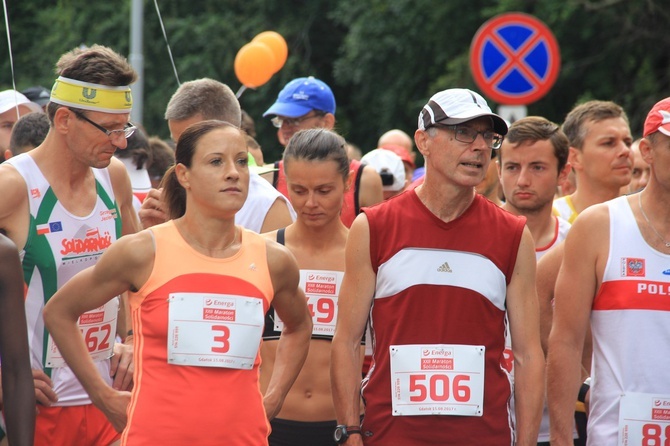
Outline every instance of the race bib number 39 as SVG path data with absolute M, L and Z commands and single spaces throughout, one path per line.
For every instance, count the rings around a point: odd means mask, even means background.
M 670 395 L 660 395 L 637 393 L 627 393 L 621 398 L 619 421 L 619 445 L 652 446 L 661 446 L 670 445 Z
M 119 300 L 118 298 L 113 298 L 103 306 L 87 312 L 81 315 L 78 321 L 78 325 L 84 339 L 86 346 L 91 357 L 95 361 L 100 361 L 109 359 L 112 355 L 114 342 L 116 335 L 116 329 Z M 52 338 L 49 334 L 48 340 L 46 361 L 44 366 L 53 368 L 64 367 L 66 364 Z
M 263 299 L 232 295 L 191 293 L 172 293 L 169 298 L 168 355 L 168 364 L 243 369 L 252 369 L 260 343 L 264 322 Z
M 442 415 L 483 416 L 484 362 L 485 346 L 438 344 L 429 345 L 402 345 L 390 347 L 392 410 L 394 416 Z

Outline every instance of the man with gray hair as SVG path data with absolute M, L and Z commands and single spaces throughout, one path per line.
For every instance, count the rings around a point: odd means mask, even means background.
M 539 314 L 535 285 L 534 242 L 523 217 L 514 216 L 477 194 L 474 187 L 483 179 L 491 160 L 491 151 L 499 149 L 507 127 L 504 120 L 492 112 L 481 95 L 467 89 L 451 89 L 435 94 L 421 111 L 414 139 L 427 164 L 424 184 L 377 205 L 363 210 L 352 225 L 347 243 L 345 273 L 338 303 L 339 313 L 332 345 L 331 373 L 338 424 L 334 436 L 339 444 L 370 446 L 392 444 L 432 445 L 438 444 L 536 445 L 544 390 L 544 359 L 539 336 Z M 374 347 L 373 364 L 361 387 L 358 347 L 369 317 Z M 516 386 L 512 386 L 504 354 L 507 324 L 511 331 Z M 516 402 L 516 428 L 510 421 L 512 391 Z M 359 397 L 361 389 L 366 410 L 360 427 Z
M 172 139 L 176 142 L 185 129 L 195 123 L 211 119 L 226 121 L 236 126 L 241 126 L 242 115 L 239 103 L 233 91 L 226 85 L 208 77 L 183 83 L 173 95 L 168 104 L 165 115 L 171 134 Z M 246 228 L 259 233 L 267 232 L 288 226 L 295 218 L 295 212 L 286 197 L 280 193 L 268 182 L 252 171 L 250 175 L 248 196 L 242 209 L 236 214 L 235 221 Z M 154 189 L 149 194 L 143 204 L 139 214 L 145 228 L 165 221 L 167 217 L 164 205 L 160 199 L 160 192 Z
M 209 78 L 203 78 L 183 83 L 172 96 L 166 108 L 165 116 L 171 133 L 172 139 L 176 142 L 185 129 L 192 124 L 206 120 L 215 119 L 229 122 L 240 127 L 242 117 L 240 105 L 232 90 L 225 84 Z

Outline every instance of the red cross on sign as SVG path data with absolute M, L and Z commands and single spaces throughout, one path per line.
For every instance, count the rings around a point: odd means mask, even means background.
M 545 95 L 555 83 L 560 67 L 560 54 L 557 42 L 551 31 L 544 23 L 532 16 L 521 13 L 505 13 L 497 16 L 484 23 L 475 34 L 470 49 L 470 66 L 475 82 L 485 95 L 498 103 L 508 105 L 526 105 L 536 101 Z

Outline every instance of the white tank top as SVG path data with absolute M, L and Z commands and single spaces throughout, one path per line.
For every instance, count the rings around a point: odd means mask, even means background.
M 97 201 L 93 211 L 86 217 L 74 216 L 63 207 L 35 162 L 28 154 L 22 154 L 6 161 L 16 168 L 26 182 L 30 208 L 30 226 L 26 244 L 21 254 L 27 292 L 25 302 L 29 341 L 31 352 L 31 368 L 42 369 L 50 375 L 59 400 L 55 406 L 71 406 L 89 404 L 91 400 L 69 367 L 45 368 L 47 344 L 49 336 L 44 326 L 42 311 L 46 302 L 64 283 L 80 271 L 95 264 L 105 249 L 121 235 L 121 221 L 107 169 L 92 169 L 96 180 Z M 95 363 L 103 377 L 111 384 L 109 376 L 110 360 L 100 360 Z M 116 333 L 111 333 L 111 339 L 104 342 L 112 342 Z
M 593 339 L 593 354 L 591 399 L 588 429 L 588 445 L 610 445 L 617 444 L 621 396 L 631 392 L 653 394 L 657 396 L 670 395 L 670 256 L 653 249 L 643 239 L 626 196 L 608 202 L 610 218 L 610 233 L 609 254 L 603 277 L 603 282 L 594 299 L 591 320 Z
M 555 219 L 556 223 L 554 236 L 550 243 L 545 246 L 540 248 L 536 248 L 535 252 L 536 254 L 536 261 L 538 261 L 550 250 L 563 241 L 566 237 L 571 225 L 568 221 L 560 217 L 552 215 L 552 218 Z
M 255 232 L 260 233 L 264 222 L 268 212 L 277 199 L 281 199 L 285 201 L 288 207 L 293 222 L 296 218 L 296 214 L 288 199 L 274 188 L 270 183 L 255 173 L 250 172 L 248 196 L 242 208 L 235 214 L 235 223 Z
M 553 215 L 560 217 L 567 221 L 571 224 L 574 222 L 578 215 L 571 200 L 570 196 L 566 196 L 553 200 Z

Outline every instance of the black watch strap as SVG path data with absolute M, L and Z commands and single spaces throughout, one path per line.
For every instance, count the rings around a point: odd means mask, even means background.
M 337 444 L 341 444 L 347 441 L 350 436 L 355 434 L 362 435 L 361 431 L 360 426 L 354 426 L 338 425 L 335 431 L 334 438 Z

